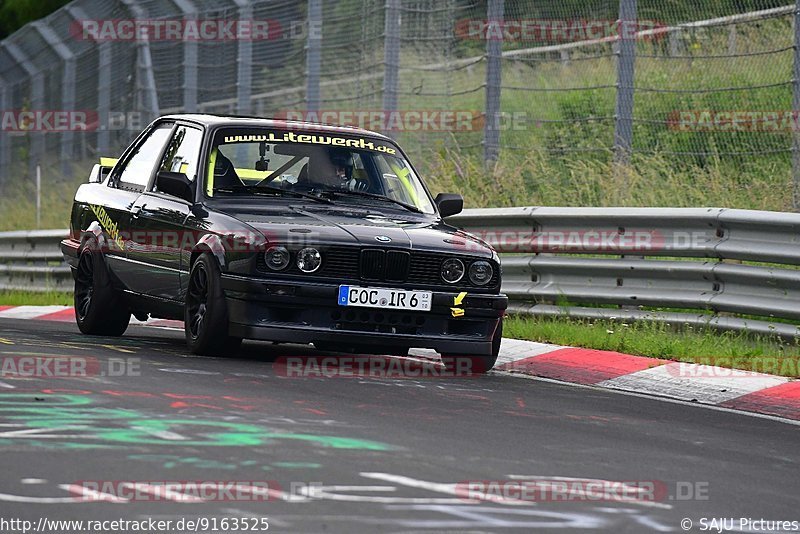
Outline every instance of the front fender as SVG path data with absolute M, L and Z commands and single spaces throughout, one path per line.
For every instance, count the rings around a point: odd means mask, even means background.
M 215 234 L 205 234 L 198 240 L 192 253 L 192 262 L 196 256 L 207 251 L 211 253 L 216 259 L 221 269 L 225 270 L 227 267 L 226 251 L 221 238 Z

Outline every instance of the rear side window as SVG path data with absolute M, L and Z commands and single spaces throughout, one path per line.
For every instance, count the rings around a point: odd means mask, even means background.
M 168 140 L 173 127 L 173 124 L 161 124 L 151 131 L 145 140 L 141 142 L 124 164 L 118 174 L 117 182 L 120 187 L 143 190 L 149 182 L 155 167 Z

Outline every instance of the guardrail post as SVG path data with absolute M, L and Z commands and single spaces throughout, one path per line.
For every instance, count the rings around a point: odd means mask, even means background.
M 634 100 L 634 90 L 635 40 L 637 13 L 637 0 L 620 0 L 619 9 L 619 48 L 617 66 L 617 89 L 615 111 L 615 123 L 614 142 L 615 162 L 624 164 L 629 163 L 632 147 L 632 127 Z
M 321 52 L 322 30 L 322 0 L 308 0 L 308 28 L 306 50 L 306 111 L 319 111 L 321 98 L 320 91 Z
M 500 108 L 503 34 L 502 27 L 504 16 L 504 0 L 489 0 L 487 8 L 486 53 L 487 60 L 486 77 L 484 135 L 483 144 L 485 165 L 491 166 L 499 159 L 500 138 Z
M 398 109 L 398 96 L 400 53 L 400 0 L 385 0 L 385 22 L 384 45 L 384 67 L 383 90 L 383 111 L 387 116 Z M 383 132 L 387 134 L 391 132 Z
M 792 106 L 795 122 L 800 114 L 800 0 L 797 0 L 795 5 L 794 20 L 794 46 L 792 83 L 793 91 Z M 792 206 L 795 211 L 800 211 L 800 133 L 796 128 L 793 132 L 792 161 Z
M 75 57 L 72 51 L 63 43 L 55 32 L 41 21 L 36 21 L 31 24 L 44 40 L 63 61 L 62 83 L 61 87 L 62 93 L 62 111 L 75 111 L 76 78 L 76 70 Z M 68 178 L 72 177 L 72 162 L 74 155 L 74 143 L 75 133 L 68 129 L 60 133 L 60 151 L 61 171 L 63 176 Z M 39 173 L 37 168 L 37 178 Z

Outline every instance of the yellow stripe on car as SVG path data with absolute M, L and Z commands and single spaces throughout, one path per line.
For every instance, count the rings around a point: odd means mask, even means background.
M 217 155 L 218 151 L 215 147 L 211 152 L 209 158 L 209 162 L 207 174 L 206 185 L 206 192 L 208 196 L 213 196 L 214 182 L 214 172 Z
M 416 191 L 411 183 L 410 176 L 410 169 L 406 167 L 402 167 L 393 162 L 389 162 L 390 167 L 402 184 L 408 195 L 409 199 L 414 206 L 418 206 L 418 199 Z

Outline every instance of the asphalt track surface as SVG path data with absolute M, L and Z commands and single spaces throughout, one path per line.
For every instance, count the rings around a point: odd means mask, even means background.
M 74 323 L 2 320 L 0 324 L 1 356 L 75 356 L 98 359 L 96 377 L 3 377 L 0 383 L 0 520 L 115 520 L 157 520 L 216 519 L 219 532 L 222 518 L 267 519 L 270 532 L 525 532 L 537 531 L 682 532 L 681 519 L 693 520 L 692 532 L 701 532 L 701 518 L 799 520 L 800 465 L 798 425 L 661 400 L 496 373 L 479 378 L 289 378 L 278 371 L 274 361 L 279 356 L 321 354 L 308 347 L 247 342 L 236 358 L 197 357 L 186 353 L 182 332 L 131 326 L 123 338 L 91 338 L 80 335 Z M 464 481 L 499 481 L 510 497 L 520 481 L 542 480 L 534 477 L 626 481 L 630 487 L 658 487 L 657 497 L 636 502 L 581 497 L 578 485 L 564 493 L 510 500 L 491 492 L 482 500 L 470 500 L 461 490 Z M 179 481 L 251 482 L 265 482 L 271 491 L 180 502 L 181 496 L 146 493 L 118 502 L 99 500 L 84 490 L 101 481 L 140 484 Z

